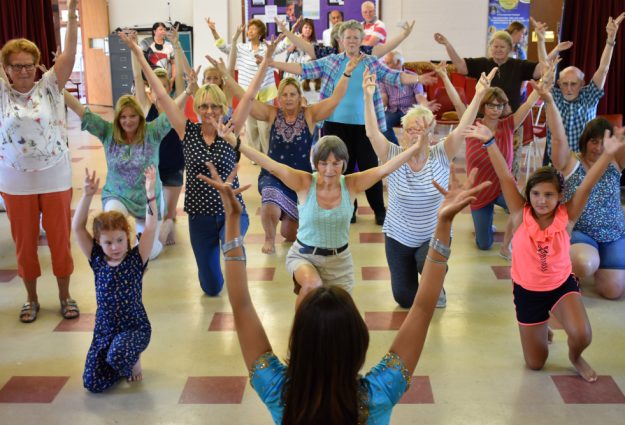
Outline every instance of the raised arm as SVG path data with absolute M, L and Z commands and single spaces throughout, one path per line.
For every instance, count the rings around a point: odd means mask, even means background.
M 288 29 L 284 21 L 276 17 L 275 20 L 280 32 L 285 35 L 288 40 L 298 49 L 302 50 L 304 52 L 312 59 L 316 59 L 316 56 L 313 44 L 305 40 Z M 294 29 L 301 22 L 301 18 L 298 18 L 298 20 L 294 26 Z
M 77 43 L 77 16 L 76 12 L 77 0 L 69 0 L 68 5 L 68 22 L 66 30 L 64 49 L 62 53 L 56 57 L 56 60 L 53 68 L 57 78 L 57 82 L 59 90 L 63 89 L 73 70 L 75 60 Z
M 388 145 L 389 141 L 380 130 L 377 120 L 373 98 L 376 86 L 376 75 L 371 73 L 366 69 L 363 78 L 363 88 L 365 108 L 365 125 L 367 138 L 369 139 L 379 161 L 383 163 L 387 161 L 389 145 Z
M 521 126 L 534 105 L 540 97 L 540 94 L 550 90 L 553 86 L 555 75 L 554 71 L 557 64 L 560 60 L 559 57 L 553 61 L 548 62 L 546 66 L 541 64 L 543 71 L 542 77 L 538 84 L 530 84 L 538 90 L 533 90 L 531 94 L 523 104 L 513 113 L 514 125 L 513 123 L 515 129 Z
M 545 35 L 547 28 L 547 24 L 543 22 L 537 21 L 532 17 L 530 17 L 530 21 L 533 27 L 534 27 L 534 31 L 537 37 L 537 45 L 538 61 L 542 62 L 546 61 L 548 56 L 546 48 L 545 39 Z
M 145 228 L 141 236 L 139 243 L 139 252 L 144 265 L 149 259 L 154 241 L 158 217 L 158 210 L 155 193 L 156 177 L 156 167 L 152 164 L 144 170 L 147 203 L 145 217 Z
M 625 17 L 625 12 L 623 12 L 615 19 L 610 17 L 606 28 L 607 35 L 606 42 L 600 61 L 599 66 L 592 78 L 592 80 L 598 88 L 602 89 L 604 86 L 616 42 L 615 41 L 619 26 Z
M 456 112 L 459 118 L 461 118 L 466 110 L 466 105 L 462 101 L 455 87 L 452 83 L 447 73 L 446 65 L 446 61 L 441 61 L 438 65 L 434 65 L 434 69 L 439 78 L 443 81 L 444 86 L 450 100 L 453 105 Z
M 225 225 L 225 242 L 224 247 L 225 280 L 230 304 L 234 315 L 235 327 L 244 360 L 248 370 L 252 368 L 256 360 L 263 354 L 272 350 L 271 345 L 250 296 L 242 238 L 240 234 L 240 219 L 243 208 L 235 196 L 250 187 L 250 184 L 233 190 L 232 185 L 236 172 L 236 166 L 224 183 L 214 167 L 210 162 L 208 166 L 212 177 L 202 176 L 197 177 L 216 188 L 219 192 L 223 203 L 226 218 Z
M 450 59 L 455 67 L 457 72 L 462 75 L 468 75 L 468 69 L 465 60 L 458 55 L 451 43 L 447 40 L 445 36 L 439 33 L 435 33 L 434 36 L 435 41 L 440 44 L 445 46 L 448 55 Z
M 215 44 L 218 49 L 227 54 L 229 53 L 230 49 L 226 41 L 222 39 L 222 38 L 219 34 L 216 29 L 216 23 L 210 17 L 206 17 L 205 20 L 210 31 L 215 41 Z
M 343 98 L 347 91 L 349 79 L 353 72 L 364 56 L 362 53 L 358 56 L 350 59 L 350 61 L 346 64 L 345 71 L 334 88 L 332 95 L 328 98 L 322 100 L 309 107 L 312 124 L 327 118 L 332 114 L 340 102 Z
M 488 75 L 482 73 L 476 85 L 476 91 L 474 96 L 463 115 L 462 115 L 457 127 L 451 132 L 444 142 L 445 153 L 451 162 L 462 145 L 465 137 L 463 133 L 468 126 L 474 122 L 482 100 L 494 76 L 498 70 L 497 66 L 490 71 Z
M 133 74 L 133 78 L 135 90 L 134 94 L 145 115 L 147 115 L 151 102 L 146 92 L 146 86 L 143 79 L 141 66 L 135 55 L 131 55 L 131 65 Z M 132 42 L 137 43 L 137 35 L 136 31 L 130 30 L 124 30 Z
M 183 50 L 179 40 L 178 26 L 171 28 L 167 36 L 174 47 L 174 65 L 172 74 L 172 78 L 175 88 L 175 97 L 177 98 L 182 95 L 185 88 L 184 81 L 184 74 L 188 75 L 190 73 L 191 69 L 190 65 Z
M 77 98 L 72 95 L 64 89 L 63 92 L 65 102 L 66 106 L 76 113 L 81 120 L 82 120 L 84 114 L 86 110 L 85 106 L 82 105 Z
M 86 227 L 89 209 L 92 199 L 98 188 L 100 179 L 96 177 L 94 170 L 91 175 L 86 167 L 85 169 L 85 176 L 83 189 L 83 193 L 76 207 L 72 221 L 72 229 L 74 233 L 80 249 L 87 258 L 90 258 L 93 247 L 93 238 Z
M 567 137 L 560 113 L 554 101 L 550 91 L 543 91 L 535 82 L 531 81 L 530 83 L 535 91 L 539 93 L 544 103 L 547 127 L 551 133 L 551 140 L 552 146 L 551 157 L 551 161 L 554 167 L 565 175 L 568 175 L 572 170 L 576 161 L 570 150 Z
M 480 123 L 476 123 L 467 127 L 463 134 L 467 137 L 475 138 L 481 140 L 485 149 L 487 149 L 488 155 L 499 180 L 506 203 L 510 211 L 511 217 L 520 217 L 519 215 L 522 211 L 525 204 L 525 200 L 518 190 L 516 183 L 510 171 L 504 158 L 495 142 L 494 136 L 491 130 L 486 126 Z
M 583 212 L 591 192 L 593 188 L 597 183 L 608 167 L 614 160 L 616 152 L 625 147 L 625 142 L 624 138 L 625 127 L 615 127 L 612 136 L 609 130 L 605 130 L 603 141 L 603 151 L 598 160 L 591 166 L 583 180 L 576 190 L 573 196 L 566 204 L 569 217 L 569 220 L 575 222 Z
M 245 29 L 245 25 L 240 25 L 237 29 L 234 34 L 231 41 L 231 49 L 230 53 L 228 57 L 228 63 L 227 74 L 221 74 L 225 76 L 228 75 L 234 78 L 237 59 L 238 51 L 237 43 L 239 38 Z
M 485 182 L 472 188 L 477 169 L 471 170 L 466 181 L 461 185 L 457 179 L 452 165 L 451 168 L 450 187 L 446 190 L 433 181 L 433 183 L 445 197 L 439 208 L 437 224 L 433 236 L 433 240 L 437 241 L 436 248 L 430 247 L 426 259 L 418 290 L 414 301 L 389 350 L 401 358 L 411 377 L 421 355 L 436 303 L 442 288 L 447 268 L 447 261 L 450 255 L 450 235 L 452 223 L 455 216 L 472 201 L 476 199 L 476 194 L 491 183 Z
M 415 24 L 415 19 L 409 25 L 406 21 L 402 25 L 402 32 L 398 35 L 392 38 L 387 39 L 386 43 L 382 44 L 379 43 L 374 46 L 372 50 L 372 55 L 380 58 L 384 56 L 388 53 L 392 51 L 402 43 L 410 34 Z
M 129 38 L 127 34 L 123 32 L 119 32 L 120 39 L 127 45 L 140 64 L 144 74 L 149 82 L 152 92 L 162 108 L 167 115 L 173 127 L 182 141 L 184 139 L 186 122 L 186 117 L 183 112 L 170 97 L 158 78 L 146 60 L 140 47 Z

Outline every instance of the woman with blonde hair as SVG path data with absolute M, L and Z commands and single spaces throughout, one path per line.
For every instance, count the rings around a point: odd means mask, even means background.
M 37 252 L 41 217 L 51 255 L 52 269 L 57 281 L 62 316 L 67 319 L 77 318 L 79 314 L 77 303 L 71 298 L 69 290 L 70 277 L 73 271 L 73 262 L 70 245 L 70 231 L 72 187 L 71 161 L 67 138 L 67 129 L 62 90 L 71 74 L 76 53 L 77 33 L 76 0 L 69 0 L 68 5 L 68 19 L 64 51 L 57 56 L 55 64 L 37 80 L 37 70 L 41 56 L 38 46 L 24 38 L 10 40 L 1 49 L 0 60 L 0 196 L 4 201 L 16 250 L 18 274 L 22 279 L 27 293 L 27 301 L 22 305 L 19 320 L 27 324 L 36 320 L 40 307 L 37 291 L 37 280 L 41 273 Z

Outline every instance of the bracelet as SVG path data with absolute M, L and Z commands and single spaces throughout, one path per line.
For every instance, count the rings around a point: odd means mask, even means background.
M 348 78 L 352 77 L 351 76 L 351 74 L 346 74 L 348 73 L 344 72 L 343 75 L 344 76 Z
M 68 14 L 68 20 L 74 20 L 78 19 L 78 16 L 77 15 L 73 15 L 69 16 Z
M 614 41 L 606 40 L 606 44 L 607 44 L 613 47 L 614 47 L 616 43 L 615 39 Z
M 438 239 L 433 236 L 430 241 L 429 246 L 431 248 L 442 256 L 448 259 L 450 256 L 451 251 L 449 246 L 444 244 Z
M 151 198 L 149 197 L 147 197 L 147 207 L 149 215 L 154 215 L 152 210 L 150 206 L 150 203 L 156 200 L 156 196 L 155 196 Z
M 243 256 L 224 256 L 224 261 L 246 261 L 246 257 L 245 255 Z
M 239 137 L 237 137 L 237 140 L 235 145 L 234 148 L 235 151 L 239 152 L 240 147 L 241 145 L 241 141 Z
M 486 148 L 495 143 L 495 137 L 492 137 L 482 145 L 485 149 Z
M 225 254 L 234 249 L 237 247 L 242 247 L 243 245 L 243 237 L 239 236 L 230 241 L 226 242 L 222 245 L 222 250 L 224 254 Z M 227 258 L 229 257 L 224 257 Z
M 446 260 L 444 261 L 436 260 L 431 257 L 428 255 L 426 255 L 426 259 L 435 264 L 442 265 L 447 265 L 447 261 Z

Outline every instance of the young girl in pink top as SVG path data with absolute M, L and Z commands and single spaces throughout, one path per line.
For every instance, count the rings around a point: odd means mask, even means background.
M 528 367 L 537 371 L 543 367 L 547 359 L 549 336 L 548 319 L 552 313 L 563 326 L 567 334 L 569 347 L 569 359 L 582 378 L 590 382 L 597 380 L 596 373 L 580 354 L 591 343 L 591 328 L 581 299 L 578 280 L 573 274 L 569 255 L 571 231 L 576 220 L 582 213 L 591 190 L 612 160 L 616 151 L 623 145 L 623 129 L 616 130 L 612 137 L 607 130 L 603 142 L 605 151 L 590 170 L 570 201 L 562 203 L 564 178 L 554 167 L 541 167 L 527 181 L 524 197 L 519 191 L 505 160 L 496 144 L 491 130 L 480 122 L 466 130 L 464 135 L 482 140 L 484 148 L 487 152 L 501 185 L 505 200 L 510 212 L 514 234 L 512 241 L 512 275 L 514 300 L 524 356 Z

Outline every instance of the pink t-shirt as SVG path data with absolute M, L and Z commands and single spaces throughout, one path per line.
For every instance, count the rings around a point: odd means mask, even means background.
M 477 194 L 477 198 L 471 205 L 471 210 L 477 210 L 482 208 L 494 201 L 499 195 L 501 191 L 499 180 L 491 163 L 487 150 L 483 146 L 483 141 L 473 138 L 466 138 L 466 151 L 467 173 L 474 168 L 478 168 L 475 184 L 476 186 L 485 181 L 490 181 L 492 184 L 481 191 Z M 495 135 L 495 142 L 506 161 L 509 170 L 512 170 L 514 121 L 513 114 L 499 120 Z
M 541 229 L 533 216 L 529 205 L 524 206 L 522 223 L 516 231 L 512 240 L 512 259 L 511 276 L 513 281 L 525 289 L 533 291 L 550 291 L 559 287 L 570 275 L 572 271 L 572 266 L 569 254 L 570 246 L 570 237 L 567 227 L 569 221 L 566 206 L 561 204 L 557 207 L 553 221 L 547 228 Z

